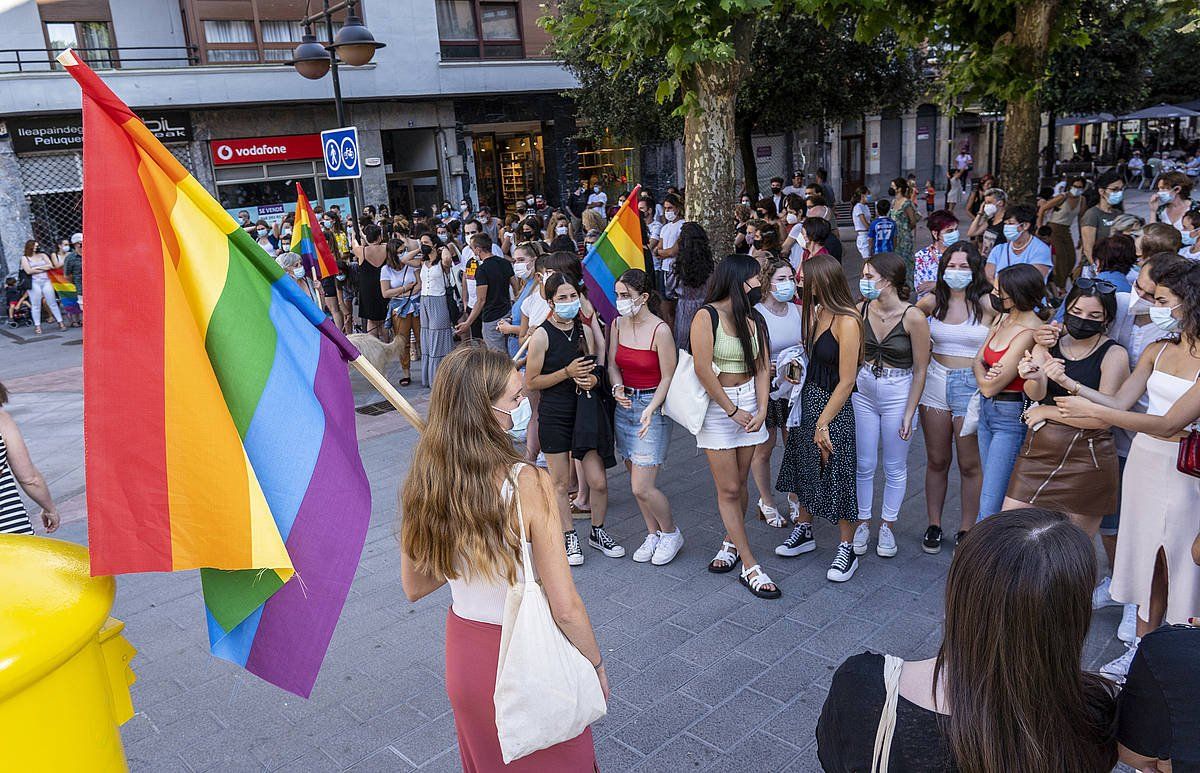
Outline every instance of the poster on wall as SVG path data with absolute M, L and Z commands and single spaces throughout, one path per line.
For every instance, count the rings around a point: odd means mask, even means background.
M 254 205 L 225 209 L 235 220 L 239 220 L 239 216 L 242 212 L 246 212 L 251 223 L 255 223 L 259 220 L 263 220 L 269 225 L 273 226 L 281 222 L 286 215 L 294 212 L 297 203 L 293 200 L 288 202 Z M 336 205 L 342 213 L 349 213 L 349 197 L 328 198 L 323 201 L 326 209 Z

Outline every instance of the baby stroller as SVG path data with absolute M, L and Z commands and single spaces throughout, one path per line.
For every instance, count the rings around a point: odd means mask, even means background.
M 6 280 L 4 288 L 4 302 L 5 318 L 9 327 L 15 328 L 32 325 L 33 323 L 30 303 L 27 296 L 27 288 L 13 276 Z

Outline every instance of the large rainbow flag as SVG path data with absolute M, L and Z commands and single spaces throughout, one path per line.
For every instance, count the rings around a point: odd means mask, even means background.
M 90 246 L 85 268 L 90 306 L 98 308 L 84 341 L 85 449 L 91 571 L 103 574 L 200 568 L 212 652 L 302 697 L 310 694 L 360 557 L 370 513 L 370 490 L 357 448 L 352 395 L 345 361 L 359 354 L 318 309 L 97 76 L 68 49 L 57 58 L 82 88 L 84 139 L 84 222 Z M 143 291 L 130 303 L 127 277 L 137 276 Z
M 47 275 L 64 312 L 72 314 L 81 314 L 81 308 L 79 304 L 76 285 L 66 278 L 63 268 L 55 268 L 47 271 Z
M 315 226 L 316 216 L 300 183 L 296 182 L 298 200 L 294 216 L 292 239 L 290 251 L 302 257 L 306 272 L 310 274 L 313 268 L 317 268 L 319 280 L 337 275 L 339 271 L 336 261 L 321 229 Z
M 589 298 L 607 324 L 617 316 L 616 305 L 615 283 L 624 271 L 634 268 L 646 270 L 640 217 L 636 209 L 640 188 L 638 184 L 611 220 L 600 237 L 589 250 L 583 261 L 584 276 Z

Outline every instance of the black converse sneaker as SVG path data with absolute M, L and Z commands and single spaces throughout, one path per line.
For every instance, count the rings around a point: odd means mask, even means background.
M 816 546 L 812 531 L 811 523 L 800 523 L 793 528 L 790 534 L 783 543 L 775 548 L 775 553 L 780 556 L 787 557 L 794 557 L 815 550 Z
M 599 550 L 608 557 L 619 558 L 625 556 L 625 549 L 614 540 L 605 530 L 602 525 L 597 526 L 593 525 L 591 528 L 588 544 L 592 547 Z
M 839 546 L 835 557 L 827 574 L 827 579 L 836 582 L 843 582 L 849 580 L 857 570 L 857 557 L 850 542 L 841 542 Z
M 943 535 L 941 527 L 937 525 L 930 525 L 925 532 L 922 542 L 922 548 L 924 552 L 931 554 L 936 554 L 940 552 Z
M 564 533 L 566 552 L 569 566 L 578 566 L 584 564 L 584 556 L 582 552 L 578 535 L 576 531 L 572 530 Z

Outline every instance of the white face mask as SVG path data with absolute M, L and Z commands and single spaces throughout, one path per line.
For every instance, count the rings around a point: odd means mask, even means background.
M 568 231 L 568 227 L 564 225 L 556 226 L 555 231 L 556 235 L 566 235 Z
M 291 271 L 292 275 L 297 278 L 304 278 L 304 270 L 303 266 L 296 266 Z
M 788 224 L 793 225 L 798 222 L 798 217 L 795 213 L 789 212 L 786 216 L 786 220 Z
M 494 410 L 509 416 L 513 425 L 507 430 L 510 435 L 518 436 L 526 430 L 530 419 L 532 415 L 532 410 L 528 398 L 523 396 L 517 406 L 510 411 L 494 407 L 493 405 Z
M 624 299 L 618 298 L 616 301 L 616 308 L 621 316 L 631 316 L 637 313 L 641 305 L 632 299 Z
M 983 207 L 983 212 L 988 218 L 992 218 L 997 213 L 998 209 L 997 205 L 992 203 L 985 203 Z
M 514 273 L 517 278 L 524 279 L 528 278 L 531 272 L 529 263 L 518 262 L 513 264 Z
M 676 220 L 677 216 L 677 212 L 674 210 L 664 210 L 664 217 L 668 222 L 672 222 Z
M 1163 307 L 1155 306 L 1150 308 L 1148 312 L 1151 322 L 1165 332 L 1173 332 L 1179 325 L 1179 321 L 1172 314 L 1173 310 L 1179 305 L 1171 307 Z

